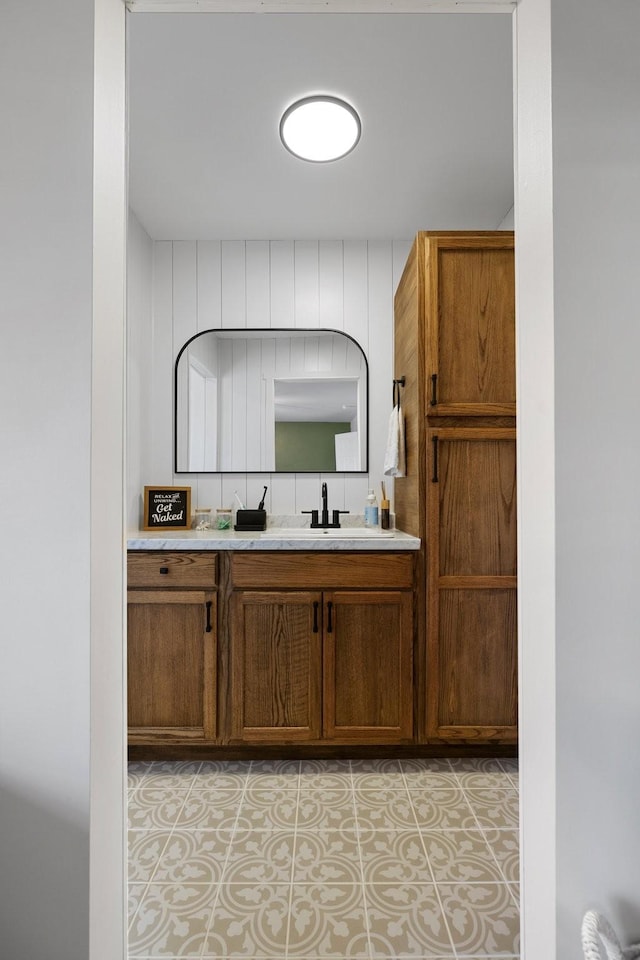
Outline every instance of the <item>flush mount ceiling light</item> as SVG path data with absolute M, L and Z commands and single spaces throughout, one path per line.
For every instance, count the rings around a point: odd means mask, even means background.
M 338 98 L 323 95 L 304 98 L 295 102 L 285 111 L 280 123 L 280 136 L 285 147 L 298 158 L 313 162 L 327 162 L 342 158 L 354 149 L 359 140 L 361 132 L 361 123 L 358 114 L 349 104 Z

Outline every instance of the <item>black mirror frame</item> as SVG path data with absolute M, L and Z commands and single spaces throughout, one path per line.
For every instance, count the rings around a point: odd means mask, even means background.
M 331 328 L 225 328 L 217 327 L 198 332 L 188 339 L 179 350 L 174 365 L 173 396 L 173 466 L 175 475 L 228 475 L 232 474 L 271 475 L 295 475 L 300 474 L 321 475 L 357 475 L 368 474 L 369 454 L 369 365 L 365 351 L 355 338 L 344 331 Z M 178 366 L 181 356 L 193 341 L 206 334 L 220 332 L 224 330 L 236 332 L 257 333 L 266 335 L 270 333 L 302 333 L 317 334 L 324 333 L 341 335 L 352 341 L 361 353 L 365 364 L 366 380 L 365 390 L 366 404 L 365 449 L 365 464 L 363 469 L 356 471 L 290 471 L 238 470 L 192 471 L 178 469 L 177 405 L 178 399 Z

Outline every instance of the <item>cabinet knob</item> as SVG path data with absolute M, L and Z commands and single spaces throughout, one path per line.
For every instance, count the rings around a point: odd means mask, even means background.
M 169 573 L 169 568 L 165 566 L 161 567 L 159 569 L 160 574 L 161 574 L 165 575 Z

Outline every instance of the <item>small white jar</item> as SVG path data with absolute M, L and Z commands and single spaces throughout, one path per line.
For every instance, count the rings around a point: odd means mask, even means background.
M 197 507 L 195 511 L 195 530 L 200 531 L 211 529 L 211 508 L 201 508 Z

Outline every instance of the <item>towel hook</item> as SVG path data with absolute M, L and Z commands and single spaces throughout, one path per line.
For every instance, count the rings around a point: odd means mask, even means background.
M 400 387 L 404 387 L 406 382 L 405 375 L 397 379 L 393 379 L 392 406 L 395 407 L 396 405 L 396 386 L 398 389 L 398 404 L 400 400 Z

